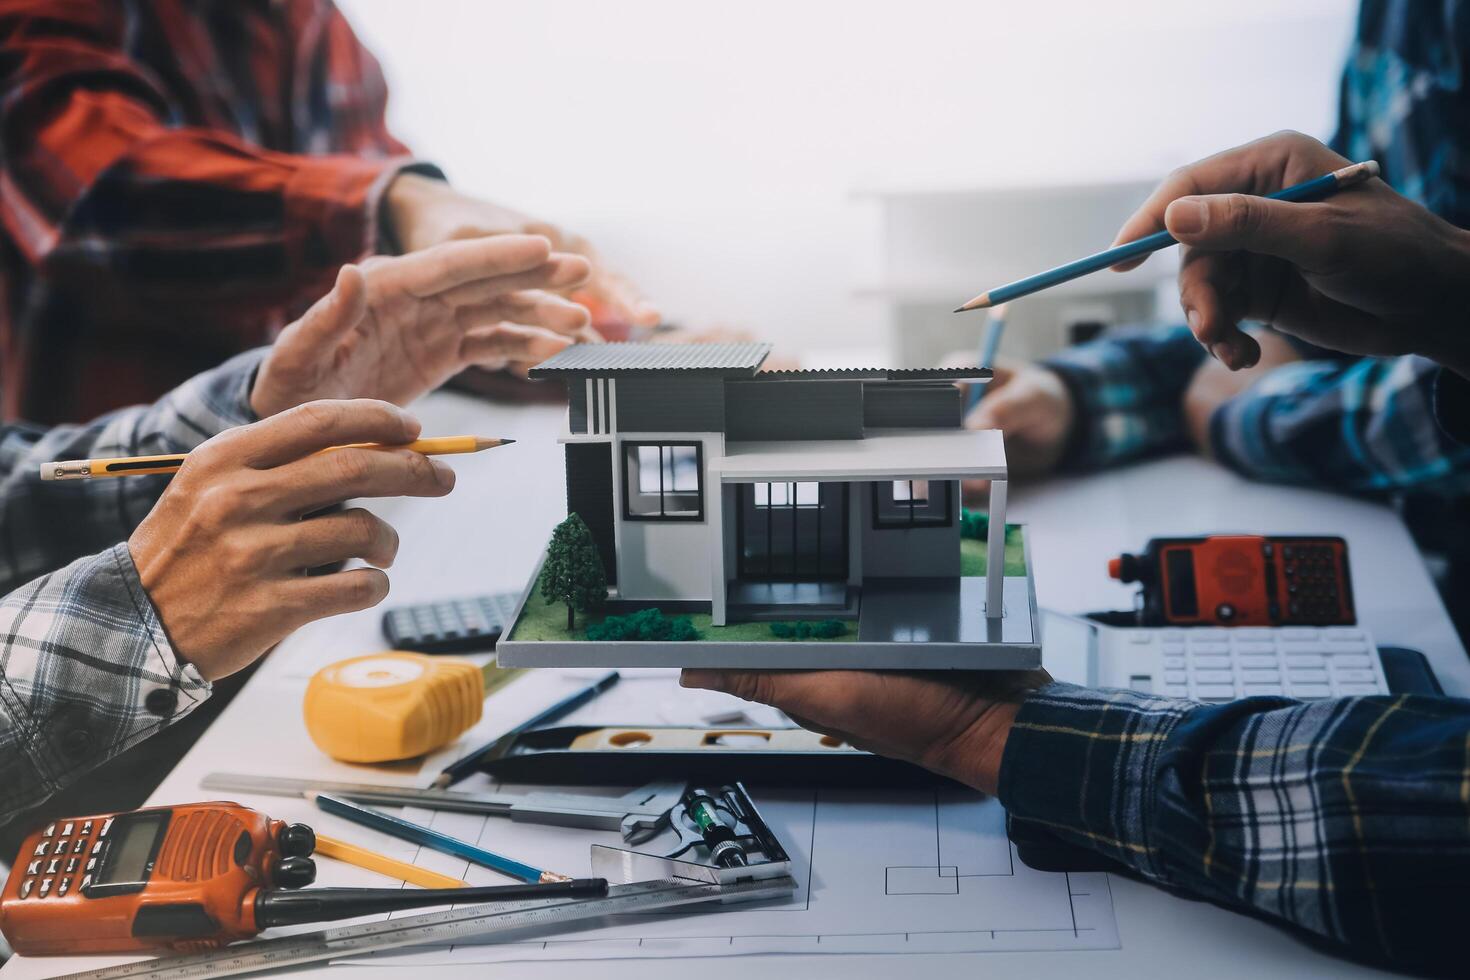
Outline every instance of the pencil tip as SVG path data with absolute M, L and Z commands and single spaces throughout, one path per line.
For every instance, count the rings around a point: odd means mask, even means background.
M 433 789 L 446 789 L 451 784 L 447 774 L 442 773 L 436 777 L 429 786 Z
M 499 447 L 512 444 L 517 440 L 505 438 L 488 438 L 476 437 L 475 442 L 475 446 L 476 450 L 481 450 Z

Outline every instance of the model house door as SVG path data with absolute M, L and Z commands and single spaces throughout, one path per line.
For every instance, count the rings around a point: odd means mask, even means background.
M 741 579 L 760 581 L 814 581 L 846 579 L 848 568 L 848 483 L 778 482 L 738 485 L 738 572 Z

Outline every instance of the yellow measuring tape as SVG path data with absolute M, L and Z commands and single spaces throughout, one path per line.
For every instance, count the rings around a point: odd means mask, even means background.
M 481 667 L 469 661 L 402 651 L 386 651 L 337 662 L 317 672 L 309 681 L 304 700 L 305 723 L 312 740 L 326 754 L 343 762 L 366 763 L 397 761 L 417 757 L 449 743 L 480 720 L 484 697 L 523 673 L 518 669 L 501 669 L 491 663 Z

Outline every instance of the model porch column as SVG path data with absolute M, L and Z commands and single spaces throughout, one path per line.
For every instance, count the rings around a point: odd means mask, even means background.
M 727 610 L 727 584 L 725 574 L 725 539 L 723 515 L 724 485 L 718 472 L 711 469 L 708 474 L 706 517 L 711 538 L 711 545 L 708 552 L 711 557 L 711 626 L 726 626 Z
M 1004 614 L 1003 597 L 1006 525 L 1006 511 L 1007 481 L 991 479 L 990 483 L 989 502 L 989 516 L 987 540 L 986 618 L 1001 618 Z

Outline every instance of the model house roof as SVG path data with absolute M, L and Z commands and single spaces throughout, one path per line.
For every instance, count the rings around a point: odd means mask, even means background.
M 749 342 L 723 344 L 631 343 L 579 344 L 568 348 L 527 372 L 531 378 L 561 378 L 577 375 L 651 374 L 669 371 L 719 377 L 747 377 L 753 375 L 771 351 L 771 344 Z
M 828 380 L 921 381 L 930 380 L 943 381 L 966 380 L 989 381 L 993 374 L 989 368 L 973 367 L 949 367 L 945 368 L 822 368 L 761 371 L 757 377 L 761 380 Z

